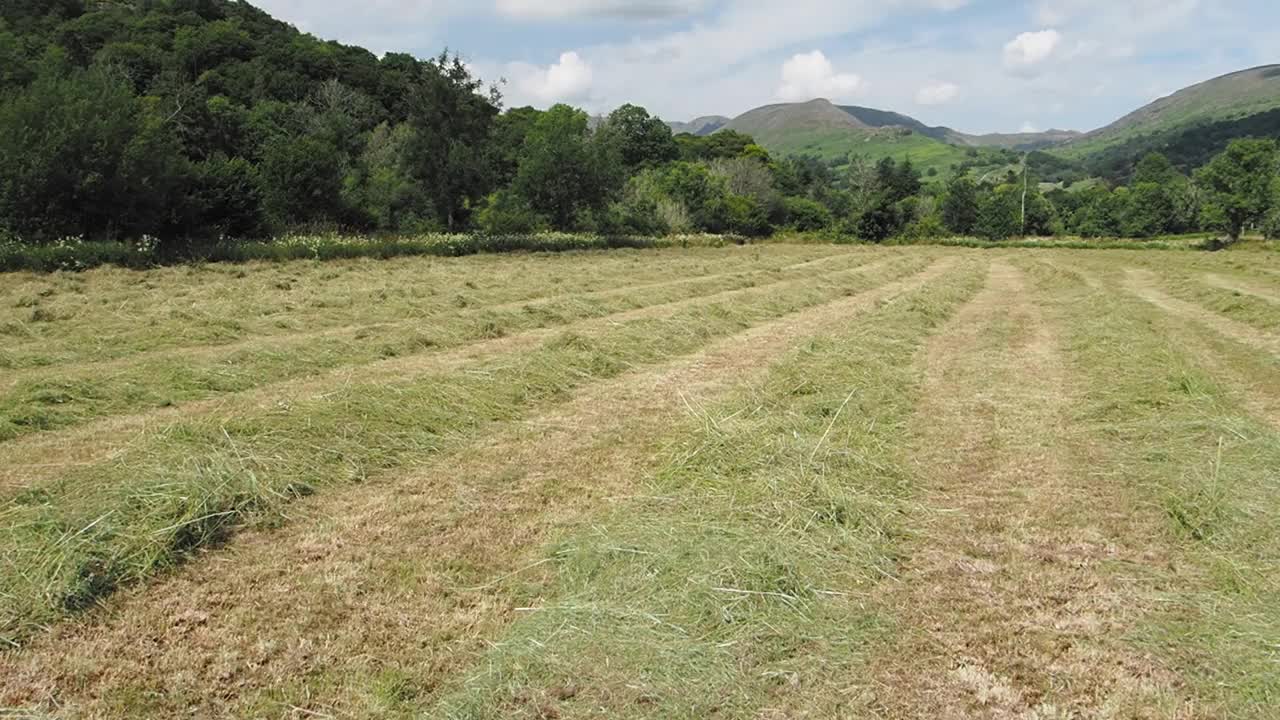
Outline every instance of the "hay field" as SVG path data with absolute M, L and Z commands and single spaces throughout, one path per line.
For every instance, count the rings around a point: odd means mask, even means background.
M 769 246 L 206 266 L 0 277 L 0 676 L 0 710 L 22 717 L 505 718 L 1275 718 L 1280 692 L 1280 253 Z

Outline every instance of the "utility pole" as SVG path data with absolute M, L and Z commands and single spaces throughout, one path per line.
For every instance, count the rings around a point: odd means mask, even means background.
M 1028 161 L 1029 153 L 1024 153 L 1022 165 L 1024 184 L 1022 195 L 1021 212 L 1021 233 L 1022 237 L 1026 237 L 1026 206 L 1028 190 Z

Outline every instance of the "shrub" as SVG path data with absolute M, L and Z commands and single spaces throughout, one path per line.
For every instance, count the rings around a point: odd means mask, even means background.
M 217 156 L 194 166 L 193 188 L 189 196 L 194 222 L 191 234 L 203 234 L 207 237 L 219 238 L 226 236 L 241 238 L 262 236 L 265 225 L 263 197 L 255 167 L 245 159 Z
M 514 193 L 504 191 L 491 195 L 478 215 L 477 224 L 482 232 L 493 234 L 529 233 L 545 230 L 549 224 L 546 218 L 540 215 L 531 208 L 528 203 Z
M 786 223 L 790 228 L 802 232 L 818 231 L 830 227 L 833 222 L 833 217 L 830 211 L 822 204 L 806 198 L 796 197 L 787 197 L 784 201 Z
M 879 196 L 872 203 L 857 219 L 854 225 L 854 233 L 857 237 L 867 241 L 877 243 L 882 242 L 897 234 L 901 227 L 901 219 L 898 207 L 885 196 Z
M 908 224 L 904 229 L 901 234 L 904 239 L 912 241 L 928 240 L 945 237 L 950 234 L 939 216 L 931 213 L 925 215 L 919 219 Z
M 1280 240 L 1280 206 L 1272 209 L 1265 220 L 1262 228 L 1264 236 L 1267 240 Z
M 747 195 L 726 195 L 722 202 L 724 228 L 729 232 L 751 237 L 758 237 L 768 235 L 771 230 L 766 209 L 755 199 Z

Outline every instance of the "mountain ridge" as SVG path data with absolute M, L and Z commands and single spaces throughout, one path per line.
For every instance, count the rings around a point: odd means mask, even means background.
M 1127 114 L 1107 125 L 1089 132 L 1060 146 L 1058 150 L 1066 156 L 1084 157 L 1100 154 L 1135 137 L 1175 133 L 1191 126 L 1248 117 L 1280 108 L 1280 64 L 1269 64 L 1239 70 L 1196 83 L 1157 99 Z
M 898 112 L 854 105 L 837 105 L 824 97 L 804 102 L 767 104 L 753 109 L 733 118 L 722 116 L 704 116 L 688 122 L 667 122 L 673 132 L 705 135 L 724 129 L 765 136 L 794 131 L 834 131 L 845 130 L 862 133 L 889 132 L 907 130 L 937 141 L 962 147 L 1005 147 L 1021 150 L 1039 149 L 1083 135 L 1076 131 L 1054 129 L 1033 133 L 1005 133 L 969 134 L 944 126 L 930 126 L 910 116 Z
M 709 135 L 731 123 L 732 118 L 716 115 L 698 117 L 688 122 L 667 122 L 675 135 L 685 133 L 697 136 Z
M 701 135 L 729 128 L 752 135 L 768 149 L 778 152 L 810 152 L 833 157 L 888 143 L 905 151 L 954 156 L 970 149 L 1042 150 L 1072 160 L 1121 165 L 1134 159 L 1115 157 L 1187 142 L 1204 128 L 1211 128 L 1218 145 L 1224 136 L 1266 135 L 1280 137 L 1280 122 L 1272 121 L 1272 115 L 1280 116 L 1280 64 L 1269 64 L 1239 70 L 1196 83 L 1158 99 L 1127 114 L 1112 123 L 1088 132 L 1053 129 L 1041 132 L 969 134 L 944 126 L 932 126 L 900 112 L 852 105 L 839 105 L 823 98 L 801 103 L 776 103 L 752 109 L 721 124 L 669 123 L 676 133 L 694 125 Z M 939 143 L 960 150 L 949 153 L 930 144 Z

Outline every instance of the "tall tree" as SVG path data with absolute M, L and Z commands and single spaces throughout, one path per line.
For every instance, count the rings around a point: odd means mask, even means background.
M 452 232 L 465 222 L 465 212 L 489 192 L 490 182 L 485 150 L 494 120 L 499 111 L 500 99 L 496 89 L 485 90 L 482 82 L 472 76 L 460 58 L 446 53 L 422 66 L 412 90 L 409 106 L 409 120 L 415 132 L 407 151 L 412 176 L 422 184 L 432 199 L 442 225 Z
M 612 189 L 612 170 L 606 167 L 605 147 L 592 143 L 588 131 L 588 116 L 583 112 L 562 104 L 553 107 L 540 116 L 525 140 L 512 190 L 535 211 L 549 219 L 555 228 L 565 230 L 577 228 L 584 215 L 602 208 Z
M 509 109 L 495 120 L 489 145 L 490 162 L 492 169 L 494 187 L 504 187 L 513 180 L 518 169 L 519 158 L 527 135 L 543 112 L 531 107 Z
M 962 176 L 955 179 L 948 186 L 947 193 L 942 205 L 942 221 L 949 231 L 958 235 L 972 235 L 979 217 L 978 188 L 971 179 Z
M 1165 155 L 1153 152 L 1146 155 L 1136 164 L 1132 185 L 1138 185 L 1148 183 L 1160 184 L 1171 183 L 1182 177 Z
M 1277 143 L 1273 140 L 1242 139 L 1233 141 L 1226 150 L 1197 172 L 1195 177 L 1197 185 L 1203 190 L 1205 219 L 1208 224 L 1226 232 L 1231 242 L 1238 241 L 1247 225 L 1262 220 L 1272 205 L 1272 184 L 1277 174 Z
M 679 157 L 680 150 L 673 137 L 670 128 L 659 118 L 651 116 L 645 108 L 628 104 L 613 111 L 598 131 L 598 141 L 613 144 L 629 175 L 641 169 L 673 161 Z
M 1022 231 L 1022 187 L 1018 185 L 1004 184 L 983 195 L 980 204 L 975 233 L 989 240 L 1004 240 L 1019 235 Z
M 134 95 L 127 77 L 116 70 L 99 68 L 74 72 L 66 78 L 44 77 L 0 106 L 0 217 L 16 235 L 34 241 L 73 235 L 112 239 L 121 235 L 160 234 L 172 228 L 175 191 L 185 185 L 188 169 L 165 119 L 149 111 L 148 104 Z

